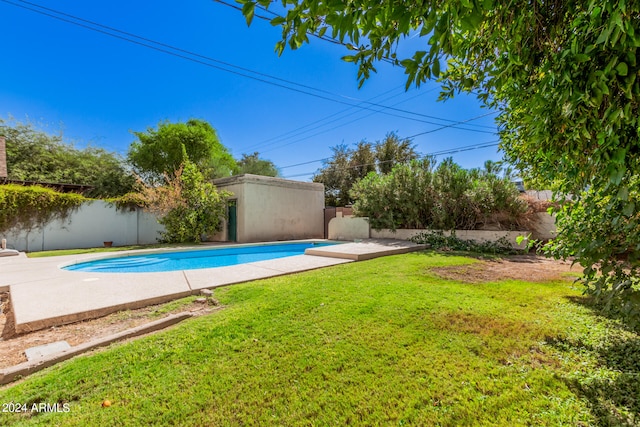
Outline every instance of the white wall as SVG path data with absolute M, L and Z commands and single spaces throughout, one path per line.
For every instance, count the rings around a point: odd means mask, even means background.
M 65 221 L 56 220 L 48 224 L 42 229 L 36 229 L 29 232 L 20 231 L 2 234 L 2 237 L 7 239 L 7 245 L 18 250 L 31 252 L 45 250 L 100 247 L 106 241 L 112 241 L 114 246 L 156 243 L 160 232 L 163 228 L 157 221 L 155 216 L 140 209 L 133 209 L 117 210 L 115 206 L 106 202 L 97 200 L 83 204 L 77 211 L 72 213 Z
M 375 239 L 388 239 L 409 240 L 414 236 L 422 232 L 431 230 L 409 229 L 399 229 L 394 231 L 387 229 L 377 230 L 370 228 L 368 218 L 364 217 L 337 217 L 330 220 L 329 227 L 328 238 L 332 240 L 341 240 L 345 241 L 370 238 Z M 524 249 L 524 246 L 518 246 L 515 239 L 519 236 L 527 236 L 529 232 L 513 231 L 462 230 L 456 230 L 456 236 L 461 239 L 466 240 L 472 240 L 478 242 L 495 241 L 503 237 L 508 239 L 514 249 Z M 442 233 L 446 236 L 450 235 L 449 230 Z
M 537 219 L 534 225 L 532 232 L 532 238 L 542 240 L 546 240 L 553 239 L 557 237 L 557 231 L 555 223 L 555 217 L 545 212 L 540 212 L 536 214 Z
M 360 239 L 366 239 L 370 237 L 370 232 L 368 218 L 362 217 L 338 217 L 340 216 L 330 219 L 328 226 L 328 239 L 346 241 Z
M 521 236 L 526 237 L 530 233 L 526 231 L 500 231 L 478 230 L 455 230 L 456 237 L 463 240 L 471 240 L 479 243 L 496 241 L 504 237 L 509 241 L 514 249 L 525 249 L 524 245 L 518 245 L 516 241 L 517 237 Z M 372 238 L 386 238 L 404 240 L 408 240 L 412 237 L 422 232 L 436 231 L 434 230 L 404 229 L 399 229 L 395 231 L 385 229 L 378 231 L 371 229 L 370 234 Z M 443 231 L 444 236 L 448 236 L 452 233 L 449 231 Z

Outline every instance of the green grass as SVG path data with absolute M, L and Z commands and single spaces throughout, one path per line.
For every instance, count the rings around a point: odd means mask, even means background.
M 183 426 L 268 425 L 421 425 L 618 425 L 640 421 L 640 387 L 637 380 L 640 352 L 639 335 L 625 330 L 621 324 L 594 315 L 570 281 L 532 284 L 518 281 L 472 284 L 440 279 L 430 271 L 431 267 L 477 262 L 469 257 L 414 253 L 333 267 L 217 289 L 214 296 L 226 307 L 210 315 L 189 320 L 168 331 L 63 363 L 37 374 L 12 387 L 0 391 L 0 403 L 69 403 L 69 413 L 0 414 L 0 425 L 35 425 L 122 426 L 175 425 Z M 100 407 L 104 398 L 114 402 L 109 408 Z
M 27 253 L 27 257 L 31 258 L 35 258 L 57 256 L 82 254 L 108 252 L 114 252 L 130 250 L 148 249 L 159 248 L 190 246 L 196 246 L 197 244 L 151 244 L 147 245 L 135 245 L 111 247 L 98 247 L 94 248 L 72 249 L 55 250 L 34 252 Z

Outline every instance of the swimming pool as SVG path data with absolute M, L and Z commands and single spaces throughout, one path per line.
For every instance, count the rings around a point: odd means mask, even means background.
M 215 248 L 148 253 L 148 254 L 120 256 L 78 263 L 62 267 L 64 270 L 88 272 L 121 273 L 162 272 L 181 270 L 212 268 L 280 258 L 304 254 L 305 249 L 336 244 L 335 242 L 301 242 L 299 243 L 267 244 L 246 246 Z

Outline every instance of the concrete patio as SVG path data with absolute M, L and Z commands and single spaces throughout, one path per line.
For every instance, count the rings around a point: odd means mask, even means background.
M 22 333 L 54 326 L 103 316 L 116 311 L 143 307 L 199 293 L 201 289 L 211 288 L 331 266 L 349 262 L 422 249 L 423 246 L 404 241 L 380 239 L 309 249 L 302 255 L 224 267 L 155 273 L 98 273 L 67 271 L 60 268 L 65 265 L 114 255 L 114 253 L 73 255 L 42 258 L 27 258 L 23 252 L 19 256 L 0 258 L 0 289 L 9 288 L 12 314 L 15 321 L 15 332 Z M 142 253 L 149 251 L 125 251 L 115 254 Z

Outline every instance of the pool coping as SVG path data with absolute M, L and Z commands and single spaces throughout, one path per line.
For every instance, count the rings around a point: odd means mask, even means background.
M 50 327 L 104 316 L 117 311 L 139 308 L 197 294 L 202 290 L 305 271 L 425 248 L 410 242 L 386 239 L 367 239 L 362 241 L 309 249 L 302 255 L 216 268 L 153 273 L 99 273 L 61 270 L 60 266 L 100 258 L 114 257 L 112 252 L 99 257 L 96 253 L 40 258 L 27 258 L 23 252 L 17 257 L 5 257 L 0 259 L 0 288 L 9 287 L 11 307 L 9 315 L 13 316 L 14 333 L 20 334 Z M 286 242 L 262 242 L 255 245 L 317 241 L 324 242 L 321 238 Z M 147 253 L 151 250 L 121 251 L 119 255 L 131 253 Z

